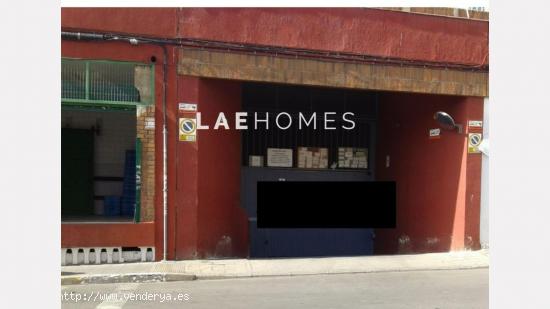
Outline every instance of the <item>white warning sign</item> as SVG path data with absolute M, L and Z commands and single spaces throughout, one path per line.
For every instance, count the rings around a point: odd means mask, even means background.
M 436 129 L 430 129 L 429 132 L 429 138 L 431 139 L 435 139 L 440 138 L 440 136 L 441 130 L 438 128 L 434 128 Z
M 178 108 L 181 112 L 182 111 L 196 112 L 197 110 L 197 104 L 189 103 L 180 103 L 178 104 Z
M 475 127 L 479 128 L 483 127 L 483 121 L 477 120 L 469 120 L 468 122 L 468 126 L 471 127 Z

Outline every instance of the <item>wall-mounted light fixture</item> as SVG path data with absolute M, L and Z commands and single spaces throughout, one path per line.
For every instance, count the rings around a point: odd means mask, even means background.
M 455 129 L 458 133 L 462 133 L 462 125 L 460 124 L 456 124 L 454 120 L 448 113 L 441 111 L 437 111 L 434 115 L 433 117 L 439 124 L 443 129 L 448 130 L 454 131 Z

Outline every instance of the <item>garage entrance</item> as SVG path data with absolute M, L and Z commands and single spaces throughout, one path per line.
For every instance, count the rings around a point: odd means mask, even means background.
M 375 174 L 374 168 L 377 107 L 378 94 L 374 92 L 259 83 L 242 83 L 242 108 L 249 116 L 268 120 L 259 124 L 257 129 L 242 130 L 241 204 L 248 214 L 250 257 L 289 257 L 369 255 L 373 253 L 373 233 L 371 229 L 312 229 L 308 228 L 294 229 L 258 229 L 256 222 L 256 185 L 258 181 L 373 181 Z M 277 125 L 275 115 L 282 112 L 290 114 L 293 125 L 286 130 Z M 343 128 L 343 119 L 337 116 L 347 112 L 354 112 L 355 129 L 347 130 Z M 314 112 L 317 116 L 315 126 L 301 127 L 297 125 L 301 117 L 309 118 Z M 325 129 L 324 113 L 334 113 L 334 122 L 330 125 L 335 129 Z M 284 123 L 283 128 L 289 121 L 285 119 Z

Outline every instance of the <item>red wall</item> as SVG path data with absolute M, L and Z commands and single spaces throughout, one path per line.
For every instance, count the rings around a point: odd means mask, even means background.
M 61 224 L 61 248 L 82 247 L 128 247 L 151 246 L 155 246 L 154 231 L 154 223 L 151 222 L 137 224 L 131 223 L 122 223 L 106 224 L 108 223 L 94 224 L 89 223 L 83 224 Z
M 488 21 L 483 21 L 363 8 L 155 8 L 151 9 L 137 8 L 62 8 L 62 29 L 71 29 L 129 33 L 168 38 L 193 38 L 229 42 L 354 53 L 415 60 L 469 64 L 488 64 Z
M 175 151 L 174 168 L 169 168 L 170 174 L 169 183 L 175 184 L 175 194 L 170 195 L 169 204 L 174 206 L 170 216 L 175 218 L 175 224 L 171 224 L 170 235 L 172 235 L 175 241 L 175 247 L 169 251 L 173 252 L 176 259 L 197 258 L 198 256 L 197 246 L 198 242 L 198 209 L 199 205 L 198 198 L 198 143 L 186 142 L 178 142 L 178 133 L 177 115 L 170 122 L 169 132 L 174 133 L 169 139 L 169 143 Z M 181 76 L 178 79 L 177 93 L 178 101 L 171 102 L 170 109 L 175 116 L 178 112 L 178 102 L 199 103 L 199 78 Z
M 64 30 L 76 29 L 103 32 L 111 32 L 163 37 L 175 37 L 177 33 L 177 29 L 178 9 L 174 8 L 61 8 L 61 23 Z
M 223 129 L 204 131 L 199 131 L 198 143 L 199 147 L 199 189 L 198 193 L 200 202 L 199 213 L 199 236 L 198 249 L 202 257 L 217 256 L 248 256 L 247 219 L 246 214 L 240 206 L 241 135 L 240 131 L 234 129 L 234 113 L 241 111 L 241 82 L 201 79 L 199 91 L 199 107 L 202 114 L 202 119 L 212 127 L 215 122 L 219 112 L 224 112 L 232 129 L 228 130 Z
M 384 93 L 380 95 L 379 107 L 378 136 L 376 164 L 377 180 L 393 180 L 397 182 L 397 229 L 380 229 L 376 230 L 375 252 L 383 254 L 417 252 L 430 252 L 456 250 L 467 248 L 475 249 L 479 247 L 480 154 L 467 154 L 467 131 L 460 133 L 442 130 L 440 139 L 429 139 L 429 129 L 439 127 L 433 116 L 436 111 L 441 110 L 451 114 L 457 123 L 466 124 L 468 120 L 482 120 L 483 99 L 477 98 L 390 93 Z M 390 167 L 385 167 L 387 154 L 390 156 Z
M 241 110 L 241 83 L 232 81 L 214 80 L 183 77 L 180 81 L 181 102 L 197 103 L 202 116 L 202 122 L 210 125 L 211 129 L 207 131 L 198 131 L 197 143 L 177 141 L 177 176 L 178 189 L 176 205 L 177 218 L 176 233 L 176 255 L 178 259 L 195 258 L 248 256 L 247 221 L 246 214 L 240 206 L 240 131 L 220 129 L 216 131 L 212 129 L 219 112 L 224 112 L 229 121 L 231 128 L 234 128 L 234 113 Z
M 264 45 L 356 53 L 379 56 L 454 63 L 471 64 L 488 63 L 488 22 L 373 9 L 357 8 L 224 8 L 194 8 L 182 10 L 178 34 L 181 37 L 186 37 Z

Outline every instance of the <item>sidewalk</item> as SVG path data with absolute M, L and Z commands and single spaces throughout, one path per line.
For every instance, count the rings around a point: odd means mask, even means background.
M 345 257 L 307 258 L 277 259 L 261 259 L 253 260 L 243 259 L 195 260 L 138 263 L 62 266 L 62 285 L 94 283 L 139 282 L 180 281 L 184 280 L 271 276 L 280 276 L 357 273 L 426 270 L 470 269 L 489 267 L 489 250 L 480 250 L 478 251 L 465 251 L 446 253 L 437 253 L 406 255 L 378 256 Z

